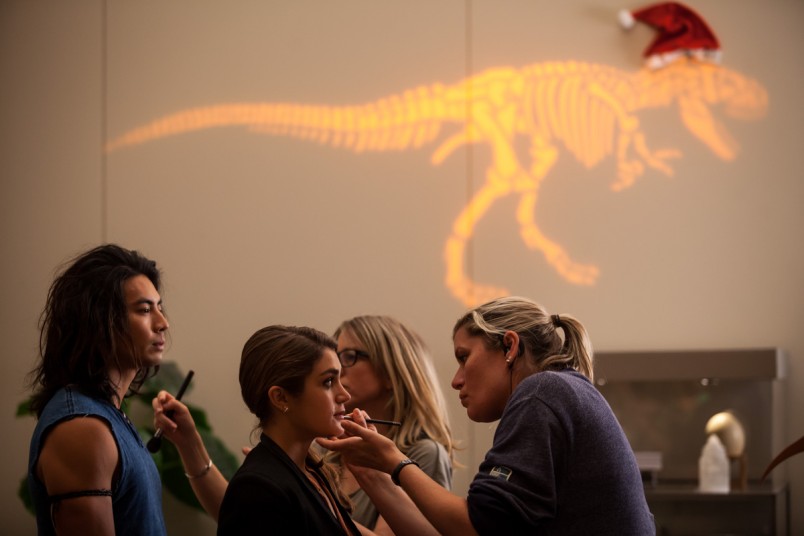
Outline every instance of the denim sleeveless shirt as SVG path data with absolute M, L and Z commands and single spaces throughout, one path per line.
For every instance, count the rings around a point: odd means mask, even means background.
M 28 484 L 36 513 L 39 535 L 55 535 L 50 515 L 50 505 L 47 491 L 35 474 L 35 468 L 46 435 L 57 424 L 75 417 L 93 416 L 105 422 L 110 428 L 118 449 L 120 475 L 112 490 L 112 503 L 116 535 L 164 536 L 166 532 L 162 510 L 161 481 L 155 464 L 137 431 L 124 414 L 108 402 L 89 397 L 69 386 L 58 391 L 46 405 L 34 431 L 30 445 L 28 471 Z

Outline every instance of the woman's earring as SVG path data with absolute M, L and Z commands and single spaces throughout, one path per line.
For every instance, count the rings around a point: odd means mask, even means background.
M 283 413 L 287 413 L 289 411 L 289 407 L 287 406 L 285 406 L 283 410 Z

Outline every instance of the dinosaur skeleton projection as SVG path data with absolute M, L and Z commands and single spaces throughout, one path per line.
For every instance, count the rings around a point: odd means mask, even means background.
M 508 293 L 505 288 L 478 284 L 467 274 L 464 265 L 467 247 L 478 223 L 497 200 L 509 195 L 518 195 L 516 214 L 522 240 L 530 248 L 539 252 L 564 280 L 577 285 L 594 285 L 600 273 L 597 265 L 575 262 L 560 244 L 543 233 L 535 219 L 540 186 L 563 151 L 590 169 L 612 154 L 616 160 L 616 178 L 610 186 L 614 192 L 630 187 L 649 167 L 671 177 L 674 171 L 667 161 L 681 155 L 676 149 L 649 150 L 637 115 L 640 111 L 677 105 L 684 126 L 719 158 L 728 161 L 736 158 L 737 146 L 709 108 L 722 106 L 728 115 L 741 119 L 761 118 L 767 107 L 767 94 L 760 84 L 724 67 L 684 58 L 658 70 L 643 69 L 632 73 L 601 65 L 573 62 L 545 62 L 519 69 L 493 68 L 450 86 L 439 84 L 424 86 L 362 105 L 337 107 L 281 103 L 231 103 L 182 110 L 137 127 L 108 142 L 105 149 L 112 151 L 174 135 L 215 127 L 244 126 L 255 132 L 296 138 L 358 152 L 411 150 L 437 143 L 430 162 L 437 166 L 462 145 L 486 143 L 492 152 L 483 183 L 457 217 L 445 245 L 446 287 L 468 307 Z M 529 161 L 521 162 L 514 145 L 523 138 L 529 146 Z

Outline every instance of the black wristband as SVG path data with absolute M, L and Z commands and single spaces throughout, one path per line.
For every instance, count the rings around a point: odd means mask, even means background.
M 419 467 L 418 463 L 408 458 L 406 458 L 400 462 L 394 469 L 391 474 L 391 479 L 395 485 L 400 486 L 399 475 L 403 468 L 409 465 L 414 465 Z

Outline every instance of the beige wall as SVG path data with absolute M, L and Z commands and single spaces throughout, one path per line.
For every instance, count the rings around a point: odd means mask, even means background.
M 14 406 L 25 397 L 24 376 L 33 363 L 37 341 L 36 322 L 56 264 L 99 241 L 115 241 L 157 258 L 164 270 L 173 341 L 167 357 L 196 372 L 191 400 L 205 407 L 217 432 L 235 452 L 247 441 L 252 422 L 240 400 L 236 372 L 241 345 L 254 330 L 270 323 L 308 324 L 331 332 L 342 318 L 364 313 L 393 314 L 417 329 L 431 345 L 451 407 L 454 429 L 464 445 L 455 489 L 462 494 L 491 438 L 490 427 L 469 424 L 448 385 L 453 373 L 450 325 L 465 307 L 445 289 L 443 247 L 458 213 L 484 180 L 491 159 L 486 145 L 459 149 L 438 168 L 429 162 L 435 147 L 460 127 L 448 124 L 437 141 L 419 150 L 356 154 L 312 142 L 229 127 L 180 135 L 103 155 L 103 142 L 143 123 L 186 108 L 231 102 L 284 102 L 342 105 L 366 103 L 422 85 L 450 84 L 485 69 L 570 60 L 605 64 L 628 73 L 638 70 L 641 52 L 655 35 L 645 27 L 622 34 L 615 18 L 620 1 L 370 2 L 100 2 L 7 1 L 0 3 L 0 201 L 3 305 L 0 322 L 5 349 L 0 373 L 4 460 L 0 465 L 3 532 L 29 534 L 34 524 L 15 496 L 24 471 L 33 419 L 14 419 Z M 616 179 L 616 161 L 611 155 L 588 170 L 563 149 L 543 185 L 536 218 L 544 231 L 580 262 L 597 264 L 601 275 L 594 286 L 572 286 L 522 243 L 515 219 L 516 195 L 497 201 L 478 226 L 468 263 L 477 279 L 541 301 L 553 312 L 573 313 L 587 325 L 597 349 L 614 350 L 780 346 L 789 354 L 790 366 L 787 434 L 790 441 L 804 434 L 804 378 L 802 204 L 802 65 L 804 6 L 799 0 L 695 2 L 724 44 L 724 66 L 762 83 L 770 98 L 766 116 L 745 122 L 712 111 L 741 146 L 733 162 L 718 158 L 687 131 L 675 107 L 638 113 L 649 147 L 681 149 L 672 179 L 650 169 L 633 187 L 616 194 L 607 187 Z M 172 534 L 214 534 L 210 521 L 172 506 L 168 515 Z M 804 497 L 804 456 L 789 461 L 794 505 Z M 793 533 L 804 532 L 804 512 L 793 511 Z M 526 164 L 527 144 L 516 147 Z

